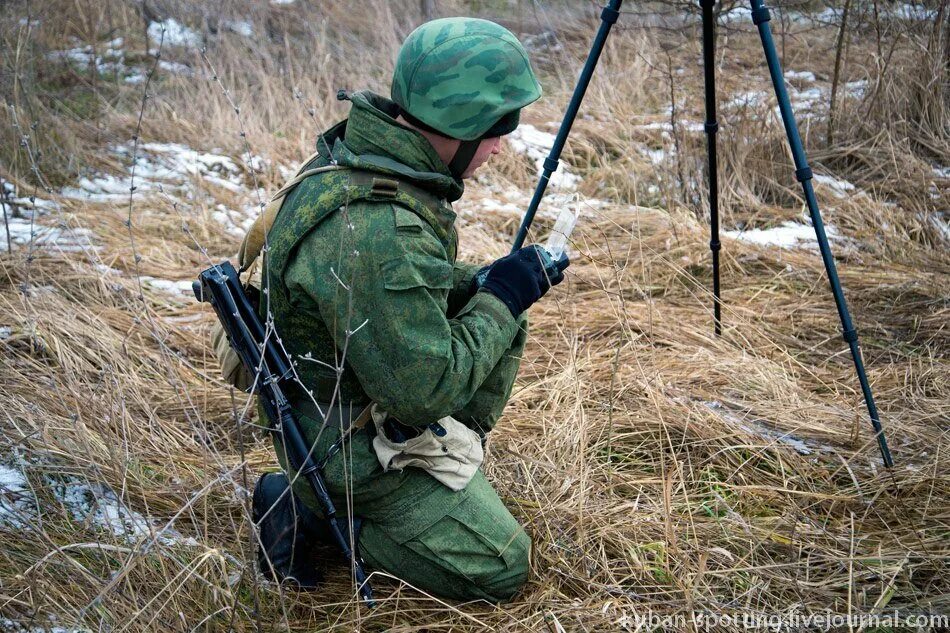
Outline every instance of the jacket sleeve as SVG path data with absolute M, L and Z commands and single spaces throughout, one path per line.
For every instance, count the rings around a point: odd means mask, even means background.
M 303 240 L 284 278 L 291 292 L 306 292 L 313 298 L 340 354 L 352 368 L 369 398 L 406 424 L 424 425 L 464 408 L 501 359 L 519 330 L 517 323 L 500 299 L 481 291 L 471 298 L 453 319 L 447 318 L 447 298 L 453 286 L 453 270 L 444 248 L 427 224 L 409 211 L 387 203 L 358 202 L 330 217 Z
M 471 288 L 475 275 L 481 266 L 474 264 L 456 262 L 452 268 L 452 286 L 448 294 L 448 302 L 447 314 L 451 317 L 456 316 L 472 297 Z

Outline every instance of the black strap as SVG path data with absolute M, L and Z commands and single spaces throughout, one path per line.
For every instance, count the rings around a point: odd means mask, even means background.
M 462 175 L 468 168 L 482 140 L 477 139 L 469 141 L 461 141 L 458 149 L 448 166 L 449 170 L 455 178 L 461 179 Z

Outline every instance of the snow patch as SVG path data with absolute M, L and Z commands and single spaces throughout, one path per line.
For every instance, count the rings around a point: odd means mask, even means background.
M 159 529 L 139 513 L 127 507 L 109 486 L 99 483 L 84 483 L 77 481 L 62 482 L 53 483 L 52 487 L 57 499 L 61 501 L 76 522 L 84 523 L 88 522 L 100 530 L 108 532 L 130 543 L 135 543 L 155 536 L 157 541 L 165 545 L 185 544 L 193 546 L 198 544 L 193 538 L 185 538 L 172 528 Z
M 793 110 L 810 110 L 821 104 L 824 98 L 825 92 L 820 88 L 814 87 L 803 90 L 797 90 L 794 86 L 790 86 L 790 100 Z M 776 105 L 776 111 L 780 116 L 780 111 Z
M 930 21 L 935 19 L 937 15 L 937 9 L 930 9 L 923 5 L 919 4 L 902 3 L 893 7 L 892 14 L 895 18 L 911 21 Z
M 797 80 L 811 82 L 817 81 L 814 73 L 809 71 L 803 71 L 785 70 L 784 74 L 785 80 Z
M 44 225 L 26 218 L 10 217 L 7 221 L 6 227 L 11 243 L 21 247 L 31 245 L 35 249 L 42 249 L 61 252 L 77 252 L 97 248 L 93 242 L 92 231 L 85 228 L 56 227 Z
M 252 24 L 247 21 L 228 21 L 224 24 L 230 31 L 249 38 L 254 36 L 254 30 Z
M 81 66 L 93 66 L 99 74 L 123 73 L 127 70 L 124 61 L 124 52 L 121 48 L 124 41 L 121 37 L 100 45 L 106 47 L 101 55 L 96 54 L 96 49 L 91 45 L 82 46 L 64 50 L 52 51 L 46 54 L 46 59 L 58 59 Z
M 66 187 L 60 192 L 64 197 L 96 202 L 128 200 L 133 183 L 137 193 L 168 189 L 178 189 L 193 177 L 236 193 L 245 193 L 240 167 L 230 157 L 212 152 L 201 152 L 177 143 L 145 143 L 138 146 L 133 173 L 132 167 L 127 168 L 127 176 L 118 177 L 110 174 L 99 174 L 92 177 L 84 177 L 79 180 L 76 187 Z M 116 153 L 125 156 L 132 155 L 132 145 L 125 144 L 114 147 Z
M 522 124 L 514 131 L 505 137 L 515 151 L 526 155 L 536 163 L 539 174 L 543 172 L 543 163 L 554 144 L 556 137 L 552 134 L 539 130 L 530 124 Z M 580 181 L 580 177 L 570 172 L 563 163 L 552 175 L 550 179 L 551 185 L 565 189 L 575 189 Z
M 29 516 L 31 496 L 26 478 L 20 470 L 5 464 L 0 464 L 0 527 L 5 526 L 17 529 L 21 529 L 27 526 L 26 517 Z M 5 328 L 9 333 L 9 328 Z
M 868 84 L 868 80 L 859 80 L 845 83 L 845 92 L 848 96 L 859 99 L 864 97 L 867 90 Z
M 929 221 L 935 228 L 943 241 L 950 244 L 950 213 L 938 212 L 929 215 Z
M 769 427 L 763 421 L 755 419 L 748 415 L 740 416 L 735 412 L 728 408 L 718 401 L 704 401 L 703 405 L 720 417 L 736 425 L 742 430 L 752 435 L 758 436 L 771 442 L 777 442 L 790 447 L 800 454 L 805 455 L 811 455 L 815 450 L 803 439 L 796 437 L 790 433 L 780 431 Z
M 192 283 L 193 280 L 168 280 L 144 275 L 139 278 L 143 284 L 151 288 L 176 295 L 182 295 L 193 296 Z
M 666 161 L 667 155 L 667 150 L 662 148 L 656 149 L 644 148 L 643 152 L 650 160 L 655 165 L 659 165 Z
M 855 185 L 846 180 L 842 180 L 826 175 L 814 174 L 813 177 L 816 182 L 829 188 L 836 197 L 841 198 L 846 198 L 848 193 L 856 190 Z
M 37 621 L 34 617 L 26 624 L 12 620 L 8 618 L 0 618 L 0 631 L 7 633 L 91 633 L 91 629 L 85 628 L 69 628 L 56 625 L 36 625 Z M 49 616 L 51 621 L 55 621 L 53 616 Z
M 780 226 L 767 229 L 756 229 L 725 231 L 724 235 L 733 239 L 762 246 L 772 246 L 787 249 L 802 248 L 817 249 L 817 240 L 813 227 L 802 223 L 787 221 Z M 834 226 L 825 225 L 825 232 L 830 240 L 840 239 L 840 236 Z
M 752 17 L 752 13 L 750 8 L 742 5 L 735 5 L 732 9 L 725 13 L 721 14 L 721 19 L 726 22 L 741 21 L 748 21 L 751 25 Z
M 169 18 L 162 22 L 151 22 L 148 27 L 148 32 L 149 38 L 155 41 L 156 45 L 162 39 L 164 47 L 166 45 L 188 47 L 197 47 L 201 45 L 201 37 L 199 33 L 188 27 L 180 23 L 173 18 Z
M 768 93 L 760 90 L 754 90 L 752 91 L 742 91 L 734 94 L 732 98 L 723 104 L 723 107 L 727 109 L 754 108 L 758 107 L 764 104 L 768 98 Z
M 672 132 L 673 126 L 669 121 L 657 121 L 648 123 L 636 125 L 636 128 L 642 130 L 659 130 L 667 134 Z M 704 132 L 704 123 L 693 121 L 677 121 L 677 129 L 691 133 L 700 133 Z

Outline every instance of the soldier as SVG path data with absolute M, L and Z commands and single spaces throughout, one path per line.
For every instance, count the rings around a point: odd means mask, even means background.
M 457 240 L 451 203 L 463 194 L 463 181 L 500 149 L 500 138 L 518 127 L 520 109 L 540 98 L 541 90 L 522 45 L 510 31 L 485 19 L 449 18 L 426 23 L 412 32 L 400 49 L 389 100 L 367 91 L 340 96 L 351 101 L 349 118 L 320 135 L 317 152 L 275 199 L 276 218 L 266 231 L 262 316 L 269 314 L 280 341 L 297 364 L 301 391 L 290 396 L 335 502 L 352 517 L 350 536 L 368 568 L 386 571 L 429 593 L 459 599 L 509 600 L 526 581 L 531 541 L 480 471 L 482 440 L 499 419 L 513 386 L 527 335 L 526 309 L 564 278 L 562 272 L 546 273 L 533 246 L 486 265 L 484 284 L 474 282 L 479 267 L 456 262 Z M 291 488 L 286 475 L 272 472 L 259 480 L 253 496 L 254 519 L 260 529 L 262 571 L 309 588 L 320 582 L 322 566 L 313 544 L 328 540 L 315 498 L 300 477 Z M 279 444 L 275 447 L 284 469 L 289 467 Z

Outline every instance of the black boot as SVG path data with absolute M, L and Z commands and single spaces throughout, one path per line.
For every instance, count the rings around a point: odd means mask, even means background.
M 253 519 L 259 530 L 260 542 L 258 549 L 258 566 L 261 572 L 270 579 L 276 577 L 277 581 L 291 580 L 303 589 L 313 589 L 323 580 L 323 572 L 316 557 L 314 545 L 321 540 L 323 522 L 299 501 L 291 491 L 287 477 L 282 473 L 267 473 L 258 480 L 254 491 L 252 505 Z

